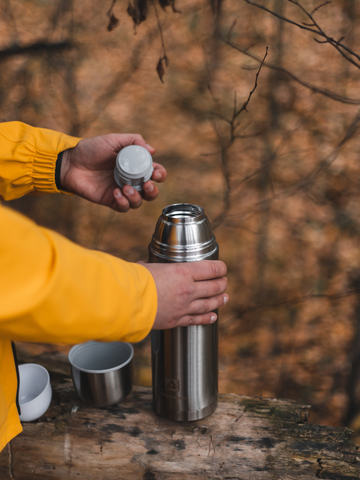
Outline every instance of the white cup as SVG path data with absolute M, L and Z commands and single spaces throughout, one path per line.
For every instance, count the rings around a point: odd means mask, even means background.
M 25 364 L 19 365 L 19 375 L 20 379 L 19 396 L 19 400 L 21 412 L 20 420 L 24 422 L 31 421 L 38 419 L 46 412 L 50 405 L 52 397 L 52 392 L 49 373 L 42 365 L 28 363 L 30 364 Z

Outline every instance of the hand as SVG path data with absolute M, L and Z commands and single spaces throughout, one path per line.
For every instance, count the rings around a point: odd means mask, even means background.
M 130 145 L 139 145 L 145 147 L 151 154 L 155 154 L 155 149 L 146 144 L 145 140 L 140 135 L 130 134 L 110 134 L 81 140 L 77 146 L 64 152 L 60 175 L 61 185 L 67 190 L 95 203 L 107 206 L 119 212 L 125 212 L 132 208 L 139 208 L 142 203 L 142 195 L 128 184 L 121 189 L 117 185 L 114 178 L 114 171 L 117 153 L 123 148 Z M 143 198 L 148 201 L 154 200 L 159 194 L 157 186 L 150 180 L 143 185 Z M 165 168 L 153 162 L 154 170 L 151 179 L 160 182 L 165 181 L 167 175 Z
M 207 324 L 212 323 L 218 318 L 213 311 L 226 304 L 229 298 L 225 291 L 227 287 L 227 280 L 224 276 L 227 272 L 226 265 L 220 261 L 199 261 L 186 263 L 142 263 L 152 274 L 156 285 L 158 296 L 158 308 L 153 329 L 165 329 L 196 324 Z

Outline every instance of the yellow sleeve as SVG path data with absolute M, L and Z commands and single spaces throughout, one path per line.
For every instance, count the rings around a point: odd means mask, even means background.
M 58 192 L 55 183 L 55 166 L 58 153 L 65 150 L 76 146 L 81 139 L 47 129 L 36 128 L 20 122 L 0 123 L 0 200 L 13 200 L 27 194 L 35 194 L 35 195 Z
M 157 296 L 155 282 L 146 268 L 140 265 L 129 263 L 107 254 L 80 247 L 54 232 L 40 227 L 25 217 L 0 205 L 0 337 L 18 341 L 28 341 L 62 343 L 75 343 L 88 340 L 111 341 L 117 340 L 135 342 L 139 341 L 145 337 L 153 325 L 157 308 Z

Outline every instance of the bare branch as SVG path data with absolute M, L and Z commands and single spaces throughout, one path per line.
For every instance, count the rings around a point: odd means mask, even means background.
M 334 301 L 354 295 L 358 294 L 360 292 L 360 288 L 356 288 L 358 289 L 354 289 L 336 293 L 334 294 L 317 294 L 311 293 L 301 296 L 283 300 L 275 303 L 267 303 L 255 305 L 242 309 L 237 310 L 238 315 L 242 316 L 250 312 L 262 309 L 271 308 L 278 308 L 285 305 L 294 305 L 306 302 L 312 300 L 321 298 L 326 299 L 330 301 Z
M 345 97 L 327 89 L 315 86 L 305 81 L 286 69 L 277 65 L 266 62 L 264 62 L 263 65 L 268 68 L 281 72 L 291 78 L 298 83 L 307 88 L 313 92 L 323 95 L 335 101 L 346 104 L 360 105 L 360 99 L 356 99 Z M 248 49 L 244 48 L 237 44 L 231 41 L 229 41 L 223 38 L 223 42 L 233 48 L 237 50 L 251 58 L 261 63 L 261 59 L 256 55 L 248 51 Z
M 212 223 L 212 228 L 215 229 L 221 224 L 230 208 L 230 196 L 231 188 L 227 154 L 228 150 L 238 138 L 247 138 L 255 135 L 235 135 L 236 129 L 240 126 L 235 123 L 239 116 L 243 111 L 247 111 L 247 107 L 255 90 L 256 90 L 258 83 L 258 78 L 268 52 L 268 47 L 266 47 L 266 52 L 261 62 L 255 77 L 254 87 L 250 92 L 247 99 L 243 104 L 241 108 L 237 110 L 237 102 L 236 91 L 234 91 L 234 103 L 233 114 L 231 119 L 226 118 L 225 116 L 217 112 L 211 112 L 212 114 L 228 124 L 230 129 L 230 138 L 226 143 L 214 120 L 212 123 L 218 139 L 219 144 L 221 147 L 220 154 L 221 166 L 226 186 L 224 197 L 222 210 L 216 219 Z
M 312 15 L 317 11 L 323 7 L 333 2 L 331 1 L 333 0 L 329 0 L 325 2 L 312 10 L 311 15 Z
M 255 77 L 255 83 L 253 88 L 250 92 L 248 97 L 246 101 L 240 109 L 236 113 L 236 117 L 239 116 L 240 113 L 245 110 L 246 111 L 248 105 L 255 90 L 256 90 L 257 86 L 258 77 L 263 66 L 266 58 L 268 54 L 268 48 L 266 45 L 266 52 L 261 62 L 258 70 Z
M 54 52 L 67 50 L 75 48 L 75 44 L 67 40 L 60 42 L 50 43 L 47 41 L 42 41 L 36 42 L 32 44 L 24 46 L 16 45 L 0 50 L 0 59 L 5 58 L 10 56 L 27 54 L 28 55 L 40 54 L 46 52 Z
M 168 66 L 168 58 L 166 54 L 165 45 L 164 41 L 162 28 L 161 25 L 156 6 L 153 0 L 150 1 L 153 5 L 155 11 L 157 22 L 158 28 L 160 35 L 163 54 L 162 57 L 161 55 L 157 64 L 156 70 L 160 79 L 162 83 L 164 83 L 163 78 L 165 71 L 163 64 L 163 61 L 165 64 L 167 68 Z
M 323 160 L 320 163 L 312 172 L 299 181 L 280 192 L 265 200 L 260 201 L 254 206 L 252 210 L 247 212 L 239 219 L 239 223 L 247 219 L 260 212 L 268 210 L 275 201 L 281 198 L 287 198 L 301 191 L 309 191 L 312 187 L 321 173 L 332 165 L 338 156 L 344 146 L 360 129 L 360 110 L 359 110 L 344 136 L 329 155 Z M 232 226 L 234 227 L 237 225 L 232 222 Z
M 237 20 L 238 19 L 235 19 L 232 24 L 229 30 L 228 36 L 228 40 L 230 40 L 231 35 L 232 31 L 236 24 Z
M 287 0 L 300 8 L 311 21 L 311 25 L 296 22 L 273 11 L 269 9 L 250 0 L 243 0 L 248 4 L 252 5 L 267 12 L 283 21 L 298 27 L 298 28 L 309 31 L 326 39 L 327 43 L 331 44 L 345 59 L 358 68 L 360 68 L 360 64 L 355 61 L 343 52 L 346 51 L 350 56 L 354 56 L 360 63 L 360 55 L 357 54 L 345 45 L 342 43 L 329 36 L 324 32 L 311 14 L 296 0 Z M 311 28 L 313 26 L 316 28 Z

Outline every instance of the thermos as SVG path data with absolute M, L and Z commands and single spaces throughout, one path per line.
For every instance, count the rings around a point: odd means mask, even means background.
M 163 417 L 178 421 L 191 421 L 203 418 L 214 412 L 217 406 L 218 384 L 218 321 L 207 325 L 193 325 L 186 327 L 177 327 L 172 329 L 153 331 L 151 339 L 152 361 L 152 377 L 154 410 Z M 149 248 L 149 261 L 154 263 L 175 262 L 190 262 L 204 260 L 216 260 L 219 256 L 219 248 L 209 222 L 202 208 L 196 205 L 188 204 L 174 204 L 165 208 L 157 223 Z

